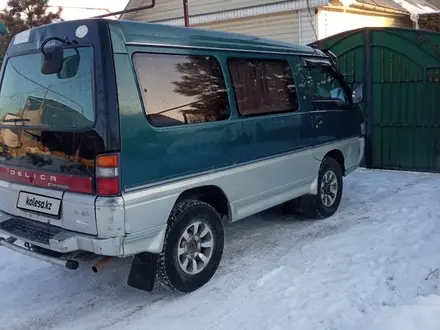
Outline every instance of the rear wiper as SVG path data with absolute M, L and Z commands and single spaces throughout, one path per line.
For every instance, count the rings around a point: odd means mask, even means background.
M 6 119 L 1 121 L 4 122 L 11 122 L 15 123 L 20 122 L 26 122 L 30 121 L 30 119 L 20 118 L 14 118 L 12 119 Z
M 34 139 L 38 141 L 41 141 L 41 137 L 26 130 L 24 130 L 24 133 L 29 135 Z

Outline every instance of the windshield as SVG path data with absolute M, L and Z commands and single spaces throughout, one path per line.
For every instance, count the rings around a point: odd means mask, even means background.
M 0 91 L 0 125 L 18 127 L 16 126 L 32 127 L 50 130 L 73 130 L 89 128 L 93 125 L 95 116 L 93 107 L 92 84 L 92 65 L 93 49 L 89 47 L 82 47 L 75 49 L 64 49 L 64 58 L 76 55 L 76 49 L 81 57 L 77 74 L 71 78 L 63 79 L 59 78 L 57 74 L 44 75 L 40 72 L 41 58 L 41 53 L 28 54 L 10 58 L 7 62 Z

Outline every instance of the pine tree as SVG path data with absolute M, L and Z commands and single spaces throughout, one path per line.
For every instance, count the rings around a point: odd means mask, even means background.
M 9 35 L 0 37 L 0 63 L 2 61 L 10 42 L 15 35 L 25 30 L 35 27 L 52 23 L 61 20 L 62 8 L 59 6 L 56 12 L 49 12 L 49 0 L 9 0 L 7 3 L 7 8 L 0 12 L 0 19 L 7 27 L 10 33 Z

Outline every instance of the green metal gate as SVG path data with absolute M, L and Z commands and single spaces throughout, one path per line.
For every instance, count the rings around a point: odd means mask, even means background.
M 363 109 L 367 123 L 367 141 L 365 157 L 365 166 L 376 168 L 440 172 L 440 48 L 440 33 L 427 32 L 418 30 L 387 28 L 366 28 L 347 32 L 317 42 L 319 48 L 328 48 L 338 56 L 340 69 L 349 81 L 364 82 L 364 100 Z

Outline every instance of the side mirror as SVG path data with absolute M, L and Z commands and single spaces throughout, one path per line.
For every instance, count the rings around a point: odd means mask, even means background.
M 64 52 L 62 47 L 60 46 L 56 46 L 52 48 L 51 47 L 50 51 L 44 52 L 42 53 L 41 58 L 41 73 L 45 75 L 55 74 L 60 72 L 63 66 Z
M 363 100 L 363 84 L 361 83 L 354 83 L 352 87 L 352 92 L 353 92 L 352 96 L 353 104 L 358 104 L 362 102 Z
M 66 79 L 74 77 L 77 74 L 80 62 L 80 58 L 79 54 L 77 54 L 68 57 L 64 59 L 61 70 L 57 73 L 58 80 L 59 79 Z

